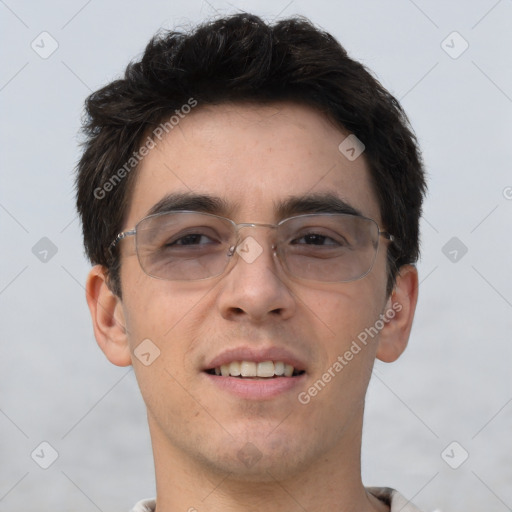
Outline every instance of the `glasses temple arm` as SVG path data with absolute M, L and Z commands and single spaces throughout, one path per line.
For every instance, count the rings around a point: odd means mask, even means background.
M 108 248 L 109 253 L 113 256 L 113 250 L 117 245 L 120 241 L 129 236 L 131 236 L 135 235 L 136 231 L 134 228 L 133 230 L 122 232 L 117 235 Z

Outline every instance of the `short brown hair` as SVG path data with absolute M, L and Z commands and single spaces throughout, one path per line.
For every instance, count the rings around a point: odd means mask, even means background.
M 187 33 L 171 31 L 155 36 L 148 44 L 141 60 L 128 65 L 124 76 L 90 95 L 86 101 L 84 152 L 77 167 L 77 208 L 82 221 L 85 250 L 92 263 L 104 265 L 108 269 L 109 285 L 114 293 L 121 296 L 119 254 L 109 255 L 109 245 L 123 226 L 137 169 L 135 156 L 147 134 L 193 98 L 201 105 L 238 101 L 262 102 L 293 101 L 310 105 L 325 114 L 339 126 L 353 133 L 363 142 L 385 229 L 398 239 L 388 249 L 388 294 L 392 288 L 397 271 L 401 265 L 417 262 L 419 254 L 419 221 L 426 184 L 418 145 L 404 112 L 396 99 L 358 62 L 350 58 L 342 46 L 329 34 L 317 28 L 304 18 L 296 17 L 279 21 L 272 25 L 251 14 L 241 13 L 205 23 Z

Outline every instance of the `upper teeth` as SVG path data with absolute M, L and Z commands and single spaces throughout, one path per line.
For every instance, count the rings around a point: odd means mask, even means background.
M 215 374 L 225 376 L 260 377 L 284 376 L 289 377 L 293 376 L 294 368 L 292 365 L 286 364 L 280 361 L 272 362 L 274 361 L 257 362 L 259 363 L 248 361 L 234 361 L 229 364 L 222 365 L 215 368 Z

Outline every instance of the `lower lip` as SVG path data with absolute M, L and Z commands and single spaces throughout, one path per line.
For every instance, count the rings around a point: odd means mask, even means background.
M 258 400 L 270 399 L 292 390 L 302 384 L 306 377 L 305 373 L 295 377 L 279 377 L 264 379 L 260 379 L 229 377 L 224 377 L 205 373 L 205 376 L 209 379 L 211 383 L 219 388 L 243 399 Z

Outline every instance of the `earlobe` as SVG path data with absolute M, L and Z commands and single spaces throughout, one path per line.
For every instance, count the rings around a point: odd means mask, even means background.
M 95 337 L 98 344 L 110 362 L 118 366 L 127 366 L 131 364 L 131 356 L 122 304 L 121 299 L 110 290 L 107 284 L 106 268 L 97 264 L 89 273 L 86 285 L 86 297 L 91 315 Z
M 417 269 L 412 265 L 405 265 L 401 267 L 396 279 L 396 283 L 392 293 L 389 298 L 383 313 L 388 319 L 388 321 L 380 334 L 376 356 L 380 360 L 386 362 L 393 362 L 402 354 L 406 347 L 408 342 L 414 316 L 418 294 L 418 278 Z

